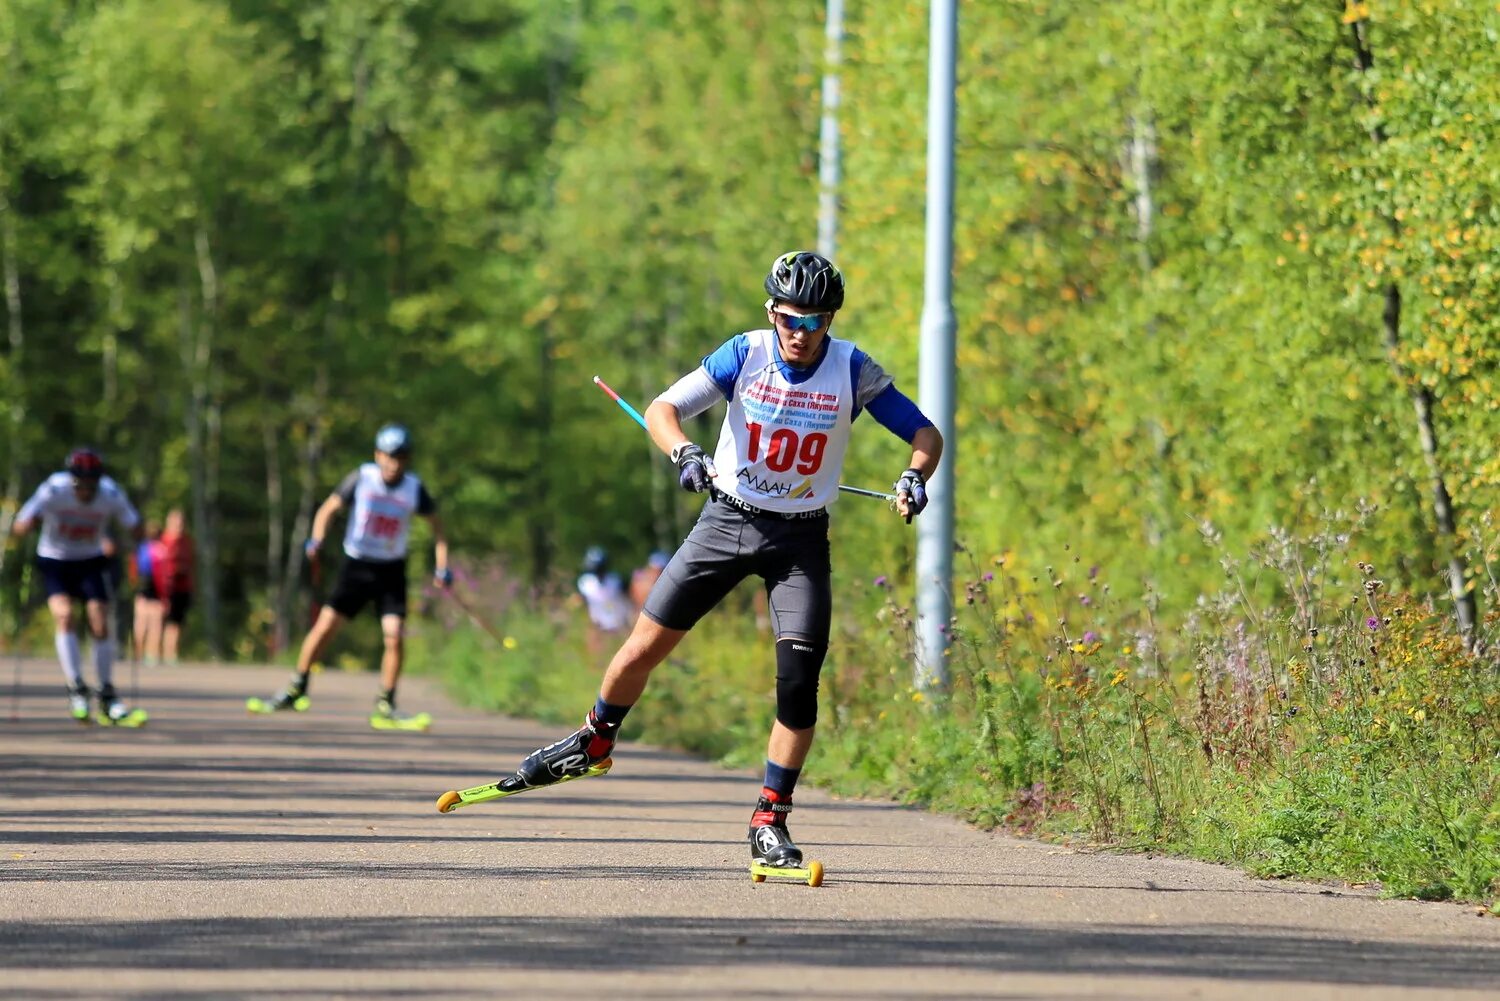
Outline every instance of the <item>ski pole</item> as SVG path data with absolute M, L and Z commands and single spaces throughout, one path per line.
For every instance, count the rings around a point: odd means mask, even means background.
M 106 602 L 106 643 L 110 644 L 111 657 L 118 658 L 117 638 L 118 634 L 116 617 L 117 612 L 113 570 L 118 553 L 110 557 L 110 563 L 106 567 L 103 574 Z M 130 703 L 134 706 L 139 700 L 138 673 L 139 666 L 137 658 L 131 658 L 131 686 Z
M 599 376 L 595 375 L 592 381 L 612 399 L 643 429 L 648 429 L 644 417 L 602 380 Z
M 648 426 L 641 414 L 596 375 L 592 381 L 612 399 L 644 429 Z M 893 502 L 897 499 L 894 494 L 875 491 L 838 484 L 838 490 L 858 495 L 871 497 Z
M 478 627 L 497 643 L 502 649 L 506 649 L 505 639 L 493 627 L 479 617 L 470 606 L 458 593 L 454 587 L 450 586 L 444 590 L 468 617 L 472 623 Z
M 16 609 L 16 616 L 11 638 L 13 665 L 13 681 L 11 715 L 11 722 L 16 723 L 19 718 L 19 704 L 22 670 L 22 659 L 18 646 L 29 599 L 32 566 L 30 561 L 25 560 L 24 550 L 21 555 L 23 563 L 19 593 L 19 603 Z

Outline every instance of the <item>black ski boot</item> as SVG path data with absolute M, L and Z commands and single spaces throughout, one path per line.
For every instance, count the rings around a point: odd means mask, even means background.
M 798 868 L 802 865 L 803 857 L 802 851 L 793 843 L 787 827 L 786 816 L 793 810 L 790 798 L 783 800 L 770 790 L 764 790 L 752 818 L 749 830 L 749 837 L 752 853 L 752 863 L 758 862 L 776 868 Z
M 597 775 L 607 771 L 612 763 L 610 757 L 618 731 L 618 725 L 609 726 L 598 722 L 591 710 L 583 727 L 572 735 L 533 752 L 524 759 L 512 781 L 521 788 L 534 788 L 588 775 Z

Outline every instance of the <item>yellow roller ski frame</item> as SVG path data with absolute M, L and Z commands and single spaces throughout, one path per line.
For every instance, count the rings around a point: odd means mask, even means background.
M 552 786 L 575 779 L 602 775 L 608 772 L 612 766 L 612 758 L 607 757 L 596 763 L 583 774 L 565 777 L 547 786 L 521 786 L 507 785 L 514 782 L 514 776 L 508 777 L 497 782 L 461 790 L 444 792 L 437 800 L 437 810 L 441 813 L 449 813 L 461 807 L 515 795 L 519 793 Z
M 824 867 L 820 861 L 811 860 L 803 867 L 777 867 L 754 861 L 750 862 L 749 871 L 753 882 L 758 883 L 765 882 L 768 878 L 790 880 L 805 883 L 812 888 L 822 885 L 824 874 Z

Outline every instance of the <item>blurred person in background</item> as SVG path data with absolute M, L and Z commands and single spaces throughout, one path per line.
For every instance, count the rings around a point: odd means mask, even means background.
M 630 599 L 635 611 L 639 612 L 656 581 L 670 561 L 670 554 L 660 550 L 655 550 L 649 555 L 645 564 L 632 572 L 629 588 Z
M 622 580 L 619 574 L 610 569 L 607 551 L 599 546 L 591 546 L 586 552 L 576 587 L 586 607 L 589 618 L 588 648 L 592 654 L 597 654 L 604 649 L 607 637 L 620 633 L 629 626 L 634 614 Z
M 132 634 L 135 660 L 150 665 L 159 664 L 161 656 L 163 606 L 152 575 L 154 555 L 160 530 L 154 522 L 147 520 L 142 538 L 136 545 L 130 567 L 130 575 L 135 591 Z
M 194 553 L 192 541 L 185 528 L 185 518 L 180 508 L 168 511 L 152 562 L 152 574 L 161 609 L 161 657 L 166 664 L 178 663 L 182 625 L 191 603 L 194 587 L 193 567 Z
M 109 633 L 110 597 L 113 591 L 105 548 L 105 531 L 113 521 L 140 538 L 140 518 L 122 488 L 104 472 L 103 458 L 90 448 L 78 448 L 69 454 L 65 469 L 48 477 L 21 508 L 12 527 L 12 534 L 20 539 L 40 524 L 36 561 L 55 626 L 55 645 L 68 690 L 70 715 L 81 722 L 90 720 L 89 691 L 82 674 L 82 651 L 74 630 L 75 602 L 83 603 L 87 628 L 91 637 L 96 677 L 99 722 L 115 724 L 131 716 L 131 710 L 116 693 L 112 680 L 115 651 Z
M 436 503 L 419 477 L 409 470 L 412 448 L 411 433 L 401 424 L 381 426 L 375 437 L 374 461 L 365 463 L 349 474 L 318 509 L 304 550 L 309 563 L 316 563 L 335 514 L 349 510 L 343 545 L 345 558 L 332 593 L 302 644 L 295 673 L 286 687 L 270 700 L 250 699 L 247 705 L 253 712 L 300 711 L 308 706 L 307 690 L 312 667 L 335 632 L 372 602 L 379 616 L 383 640 L 380 691 L 369 723 L 376 729 L 425 729 L 431 721 L 430 714 L 401 714 L 396 707 L 396 690 L 404 659 L 404 626 L 408 605 L 406 568 L 410 527 L 414 515 L 428 519 L 434 536 L 435 561 L 434 582 L 446 590 L 452 583 L 448 547 Z

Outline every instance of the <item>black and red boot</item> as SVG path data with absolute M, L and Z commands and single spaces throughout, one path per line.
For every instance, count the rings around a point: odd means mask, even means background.
M 523 788 L 541 787 L 572 778 L 600 774 L 608 770 L 619 727 L 599 722 L 591 709 L 583 727 L 570 736 L 533 752 L 525 758 L 511 781 Z
M 749 827 L 749 838 L 752 854 L 752 861 L 776 868 L 797 868 L 802 865 L 803 854 L 790 837 L 786 819 L 793 807 L 790 797 L 784 798 L 769 788 L 763 788 Z

